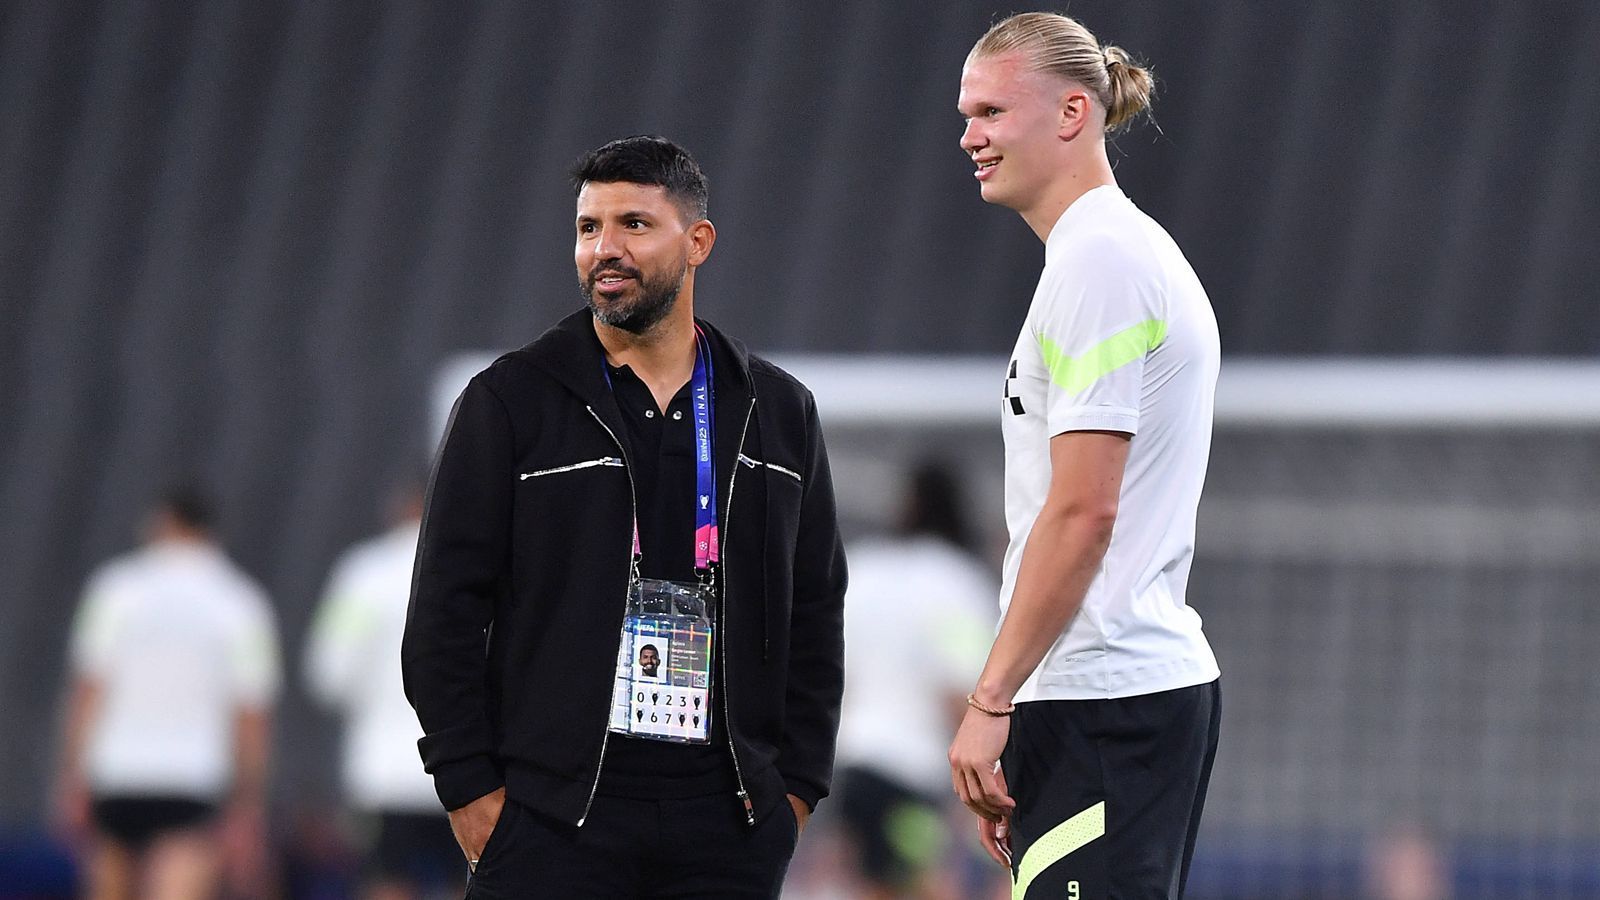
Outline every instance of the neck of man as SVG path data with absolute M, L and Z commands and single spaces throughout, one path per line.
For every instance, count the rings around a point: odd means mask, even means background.
M 686 280 L 672 309 L 665 318 L 643 333 L 635 333 L 593 320 L 594 329 L 602 345 L 607 363 L 615 367 L 627 366 L 649 387 L 659 411 L 664 411 L 676 394 L 692 378 L 697 352 L 697 345 L 693 318 L 692 285 Z
M 1042 242 L 1046 242 L 1055 225 L 1070 206 L 1085 194 L 1098 187 L 1117 185 L 1105 148 L 1105 143 L 1102 139 L 1084 148 L 1084 152 L 1072 159 L 1064 166 L 1060 175 L 1041 193 L 1039 201 L 1025 210 L 1019 210 L 1022 217 Z
M 207 532 L 170 521 L 161 521 L 154 525 L 146 536 L 150 544 L 167 547 L 197 548 L 211 545 L 211 537 Z

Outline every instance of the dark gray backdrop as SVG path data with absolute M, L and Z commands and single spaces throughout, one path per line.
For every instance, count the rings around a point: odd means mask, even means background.
M 293 678 L 305 625 L 330 560 L 347 542 L 377 527 L 381 491 L 418 463 L 433 367 L 452 350 L 516 347 L 577 302 L 570 265 L 570 162 L 593 144 L 632 132 L 662 132 L 690 146 L 711 176 L 719 246 L 701 281 L 700 310 L 764 350 L 1003 353 L 1011 344 L 1042 253 L 1016 216 L 981 204 L 959 149 L 955 96 L 961 58 L 1001 8 L 985 3 L 343 3 L 13 0 L 0 6 L 0 754 L 0 821 L 31 819 L 43 794 L 67 624 L 86 570 L 129 544 L 144 501 L 162 480 L 193 476 L 217 493 L 226 541 L 275 596 Z M 1153 63 L 1162 85 L 1156 120 L 1116 142 L 1122 188 L 1173 232 L 1210 289 L 1230 354 L 1588 354 L 1600 349 L 1595 297 L 1600 181 L 1588 157 L 1600 140 L 1600 5 L 1587 3 L 1073 2 L 1071 13 Z M 328 740 L 291 683 L 283 717 L 281 790 L 326 786 Z

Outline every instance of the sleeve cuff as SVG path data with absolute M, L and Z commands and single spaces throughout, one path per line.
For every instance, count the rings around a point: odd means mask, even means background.
M 1051 412 L 1048 416 L 1048 428 L 1052 436 L 1075 431 L 1107 431 L 1120 432 L 1132 435 L 1137 433 L 1139 424 L 1139 414 L 1137 410 L 1109 408 L 1080 408 Z
M 504 786 L 504 778 L 489 756 L 476 756 L 439 766 L 434 773 L 435 790 L 446 811 L 453 811 L 465 806 L 475 800 Z
M 814 812 L 817 805 L 825 794 L 825 792 L 819 791 L 812 785 L 785 778 L 785 792 L 797 797 L 805 803 L 808 809 Z

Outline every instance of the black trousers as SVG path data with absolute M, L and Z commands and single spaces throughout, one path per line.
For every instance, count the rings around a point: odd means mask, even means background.
M 1216 682 L 1141 696 L 1104 700 L 1030 702 L 1017 705 L 1002 762 L 1008 786 L 1017 804 L 1012 817 L 1013 878 L 1025 898 L 1045 897 L 1072 900 L 1175 900 L 1182 897 L 1217 745 L 1220 715 L 1220 688 Z
M 781 802 L 753 826 L 746 825 L 742 808 L 732 796 L 721 794 L 680 800 L 638 800 L 597 796 L 582 828 L 551 819 L 509 800 L 468 883 L 467 900 L 544 898 L 612 900 L 648 898 L 777 898 L 797 840 L 797 824 L 788 802 Z

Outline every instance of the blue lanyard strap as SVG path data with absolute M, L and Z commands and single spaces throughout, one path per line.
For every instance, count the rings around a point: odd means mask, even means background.
M 696 324 L 696 360 L 691 380 L 691 401 L 695 432 L 696 487 L 695 552 L 695 569 L 703 581 L 709 577 L 712 565 L 720 561 L 720 550 L 715 481 L 712 368 L 711 355 L 707 339 Z M 636 515 L 633 525 L 633 554 L 636 568 L 642 552 Z M 609 388 L 614 389 L 608 365 L 602 359 L 602 370 Z
M 695 542 L 695 569 L 701 573 L 708 573 L 712 565 L 719 562 L 720 555 L 713 448 L 714 444 L 714 429 L 712 417 L 712 361 L 707 339 L 697 324 L 696 329 L 697 349 L 696 364 L 692 378 L 691 395 L 695 427 L 697 496 Z

